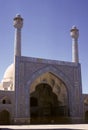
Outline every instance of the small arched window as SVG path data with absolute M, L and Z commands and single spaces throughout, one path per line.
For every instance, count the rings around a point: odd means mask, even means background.
M 3 104 L 6 104 L 6 100 L 4 98 L 2 101 Z
M 9 98 L 8 97 L 4 97 L 2 100 L 2 104 L 11 104 L 11 102 Z

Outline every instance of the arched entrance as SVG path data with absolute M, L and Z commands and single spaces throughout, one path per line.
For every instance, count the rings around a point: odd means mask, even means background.
M 30 119 L 30 123 L 33 123 L 32 121 L 32 116 L 31 112 L 32 108 L 30 105 L 31 103 L 30 99 L 31 101 L 30 96 L 31 98 L 31 93 L 35 92 L 36 88 L 37 85 L 42 83 L 46 83 L 52 87 L 53 93 L 55 93 L 55 95 L 57 95 L 59 102 L 60 100 L 61 105 L 65 107 L 66 109 L 65 115 L 67 116 L 61 117 L 64 119 L 59 118 L 57 122 L 56 121 L 54 122 L 59 124 L 63 123 L 62 124 L 68 123 L 72 123 L 71 121 L 71 117 L 73 113 L 73 109 L 72 107 L 73 103 L 72 102 L 73 98 L 73 94 L 71 90 L 73 90 L 73 87 L 68 77 L 60 70 L 52 66 L 48 66 L 39 70 L 34 73 L 33 74 L 29 80 L 28 79 L 27 86 L 27 91 L 26 98 L 30 97 L 29 98 L 29 103 L 26 102 L 26 108 L 28 108 L 29 105 L 29 111 L 28 113 L 28 109 L 26 109 L 27 113 L 27 115 L 29 114 L 30 116 L 29 115 Z M 35 123 L 37 124 L 37 119 L 36 122 L 34 122 Z M 37 106 L 36 109 L 37 111 Z
M 85 114 L 85 123 L 88 123 L 88 111 L 86 111 Z
M 51 117 L 56 115 L 56 110 L 58 106 L 58 102 L 57 97 L 52 91 L 52 88 L 47 84 L 42 84 L 44 83 L 40 84 L 36 86 L 36 90 L 32 93 L 31 94 L 30 100 L 31 110 L 31 116 L 32 120 L 35 120 L 34 122 L 36 121 L 35 119 L 37 118 L 37 122 L 38 121 L 42 123 L 47 122 L 47 124 L 49 120 L 52 120 L 49 118 L 53 118 Z
M 31 85 L 30 90 L 30 109 L 31 123 L 36 124 L 59 123 L 69 123 L 68 117 L 69 115 L 68 97 L 67 91 L 65 86 L 63 82 L 59 79 L 50 73 L 47 73 L 45 74 L 40 77 Z
M 6 110 L 4 110 L 0 112 L 0 125 L 9 125 L 10 123 L 10 113 Z

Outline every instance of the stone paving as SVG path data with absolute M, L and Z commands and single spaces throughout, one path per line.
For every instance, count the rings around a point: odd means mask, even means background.
M 16 125 L 10 126 L 12 125 L 8 126 L 6 125 L 4 126 L 0 126 L 0 130 L 88 130 L 88 125 L 86 124 L 79 124 L 81 125 L 77 124 L 79 125 Z

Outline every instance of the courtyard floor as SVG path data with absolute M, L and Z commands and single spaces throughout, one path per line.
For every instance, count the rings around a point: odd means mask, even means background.
M 77 125 L 73 124 L 75 125 L 12 125 L 8 126 L 8 125 L 3 126 L 3 125 L 0 126 L 0 130 L 88 130 L 88 125 L 86 124 L 75 124 Z

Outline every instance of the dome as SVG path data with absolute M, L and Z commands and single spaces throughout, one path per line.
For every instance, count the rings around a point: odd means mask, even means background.
M 13 80 L 13 70 L 14 68 L 12 63 L 6 70 L 4 74 L 4 76 L 2 82 L 8 82 Z

